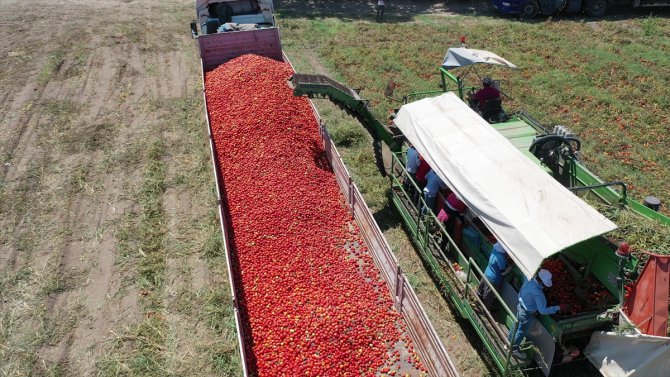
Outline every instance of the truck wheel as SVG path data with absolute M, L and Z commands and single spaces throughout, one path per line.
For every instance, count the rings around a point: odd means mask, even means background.
M 588 16 L 595 17 L 600 17 L 604 16 L 608 8 L 608 0 L 588 0 L 586 3 L 585 11 Z
M 542 15 L 549 16 L 553 15 L 557 13 L 564 8 L 565 4 L 565 0 L 539 0 L 540 12 Z
M 535 18 L 539 12 L 539 6 L 537 0 L 525 0 L 521 2 L 519 9 L 519 14 L 520 18 L 526 20 Z

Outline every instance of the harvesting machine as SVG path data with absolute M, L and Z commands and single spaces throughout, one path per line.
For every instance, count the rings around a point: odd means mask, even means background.
M 449 49 L 439 70 L 441 75 L 440 90 L 404 96 L 402 105 L 389 123 L 379 121 L 359 93 L 324 76 L 295 74 L 289 83 L 295 95 L 329 99 L 360 119 L 373 136 L 376 155 L 381 156 L 381 141 L 387 145 L 392 163 L 386 172 L 390 178 L 392 203 L 401 215 L 409 235 L 438 287 L 463 317 L 471 323 L 502 374 L 529 366 L 527 361 L 512 357 L 507 334 L 518 327 L 516 316 L 517 293 L 524 280 L 532 278 L 540 268 L 549 268 L 560 281 L 547 294 L 550 305 L 557 305 L 559 298 L 573 303 L 573 311 L 551 315 L 540 315 L 530 332 L 525 350 L 546 376 L 556 365 L 584 359 L 585 349 L 590 360 L 606 376 L 642 371 L 640 375 L 661 375 L 668 371 L 665 353 L 670 339 L 654 337 L 650 327 L 665 337 L 668 314 L 668 259 L 660 256 L 634 256 L 611 233 L 617 226 L 590 205 L 605 204 L 626 210 L 669 227 L 670 219 L 654 210 L 654 199 L 644 205 L 628 197 L 625 182 L 603 182 L 579 161 L 580 140 L 564 126 L 547 127 L 522 110 L 509 115 L 499 106 L 484 113 L 466 102 L 476 86 L 468 85 L 467 77 L 481 65 L 516 68 L 514 64 L 491 52 L 462 47 Z M 452 191 L 468 206 L 466 214 L 449 231 L 433 212 L 419 210 L 428 205 L 419 194 L 422 188 L 405 169 L 404 141 L 411 143 L 448 187 L 438 198 L 436 208 L 441 208 L 445 196 Z M 496 311 L 486 310 L 476 293 L 479 284 L 490 284 L 482 277 L 495 241 L 503 245 L 516 266 L 496 295 Z M 630 348 L 643 347 L 656 348 L 656 353 L 630 357 Z M 640 269 L 645 260 L 650 260 L 636 283 Z M 392 97 L 394 84 L 390 83 L 385 94 Z M 634 335 L 610 331 L 630 329 Z
M 323 157 L 327 159 L 353 218 L 357 223 L 366 247 L 386 284 L 385 287 L 404 323 L 401 327 L 405 329 L 423 366 L 431 376 L 457 377 L 458 373 L 439 339 L 419 301 L 393 254 L 340 157 L 327 132 L 320 122 L 318 112 L 312 107 L 323 144 Z M 275 25 L 272 0 L 196 0 L 196 21 L 191 24 L 191 30 L 199 46 L 204 89 L 206 73 L 235 58 L 247 54 L 253 54 L 291 64 L 282 50 L 279 30 Z M 228 270 L 239 345 L 241 353 L 244 376 L 257 374 L 254 355 L 248 355 L 251 337 L 241 306 L 245 302 L 242 288 L 234 276 L 240 276 L 240 265 L 231 244 L 232 230 L 228 218 L 227 177 L 223 176 L 211 123 L 206 91 L 203 91 L 212 163 L 218 198 L 218 210 Z M 420 374 L 419 370 L 399 360 L 398 373 Z M 406 343 L 398 352 L 407 359 L 409 349 Z M 394 145 L 393 139 L 384 139 L 389 144 Z M 334 356 L 324 354 L 324 359 Z M 313 146 L 316 150 L 322 146 Z

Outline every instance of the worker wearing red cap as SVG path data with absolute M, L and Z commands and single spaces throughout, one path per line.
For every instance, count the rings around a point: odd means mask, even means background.
M 487 76 L 482 81 L 482 88 L 474 94 L 473 98 L 478 101 L 478 106 L 481 112 L 484 107 L 485 103 L 489 100 L 496 99 L 500 98 L 500 94 L 499 90 L 492 86 L 493 80 Z
M 525 282 L 520 289 L 518 297 L 519 301 L 517 308 L 517 317 L 519 324 L 516 332 L 510 331 L 509 340 L 512 347 L 513 355 L 518 358 L 526 358 L 525 354 L 521 353 L 519 347 L 536 318 L 537 313 L 548 315 L 561 311 L 569 310 L 570 306 L 568 304 L 564 304 L 553 306 L 547 306 L 546 298 L 543 291 L 544 287 L 550 287 L 553 285 L 551 272 L 545 269 L 541 269 L 535 277 Z
M 454 230 L 456 223 L 456 219 L 458 218 L 462 219 L 467 209 L 466 204 L 453 192 L 447 196 L 443 207 L 438 214 L 438 220 L 442 222 L 450 236 L 454 237 Z M 445 236 L 440 243 L 441 249 L 445 250 L 447 245 L 448 240 Z

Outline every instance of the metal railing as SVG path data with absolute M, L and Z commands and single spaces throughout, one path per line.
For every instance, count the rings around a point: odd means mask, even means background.
M 482 340 L 497 367 L 504 374 L 521 365 L 513 359 L 508 335 L 496 326 L 487 327 L 482 323 L 483 318 L 493 324 L 498 322 L 484 305 L 476 291 L 480 284 L 487 284 L 493 293 L 498 305 L 503 308 L 503 313 L 511 324 L 511 332 L 515 333 L 519 325 L 515 313 L 507 305 L 502 297 L 488 280 L 475 260 L 471 257 L 466 256 L 453 239 L 443 224 L 432 211 L 428 210 L 424 214 L 420 209 L 427 205 L 421 193 L 417 198 L 405 189 L 406 187 L 420 193 L 420 188 L 405 169 L 400 159 L 404 153 L 397 153 L 393 155 L 390 175 L 393 194 L 399 204 L 401 212 L 413 241 L 439 289 L 454 305 L 462 316 L 469 320 Z M 453 264 L 458 264 L 462 270 L 458 271 Z M 459 272 L 465 275 L 463 279 L 459 278 Z M 445 238 L 447 242 L 438 242 Z
M 359 225 L 362 234 L 375 263 L 388 286 L 396 309 L 403 317 L 407 325 L 407 329 L 423 362 L 431 376 L 442 377 L 455 377 L 459 375 L 446 350 L 440 340 L 418 298 L 398 263 L 367 205 L 342 160 L 325 127 L 321 124 L 320 128 L 326 154 L 351 213 Z M 317 110 L 313 107 L 316 117 L 320 119 Z
M 224 207 L 226 204 L 222 195 L 223 191 L 221 185 L 222 181 L 219 176 L 220 168 L 217 152 L 214 143 L 210 121 L 208 113 L 207 99 L 205 93 L 205 66 L 201 59 L 201 73 L 203 93 L 204 106 L 210 151 L 217 196 L 217 206 L 223 243 L 223 248 L 225 253 L 231 297 L 237 333 L 238 344 L 242 361 L 243 375 L 245 377 L 249 376 L 246 360 L 245 335 L 242 325 L 242 320 L 235 288 L 234 271 L 232 268 L 233 263 L 229 246 L 230 244 L 228 232 L 228 224 L 225 216 Z
M 458 372 L 429 320 L 427 315 L 397 261 L 357 187 L 353 181 L 329 135 L 321 123 L 320 130 L 326 155 L 332 167 L 337 182 L 345 198 L 351 214 L 358 223 L 365 241 L 374 260 L 389 288 L 395 307 L 402 316 L 407 325 L 407 330 L 423 363 L 432 377 L 459 377 Z M 235 321 L 244 377 L 249 376 L 249 368 L 247 364 L 245 334 L 236 290 L 234 261 L 231 253 L 227 220 L 225 214 L 226 201 L 225 203 L 223 181 L 220 176 L 220 168 L 211 128 L 204 88 L 204 73 L 207 68 L 201 60 L 201 69 L 205 112 L 212 165 L 217 194 L 217 203 L 224 248 Z M 310 101 L 316 119 L 320 121 L 318 111 Z M 287 57 L 283 54 L 283 60 L 291 64 Z

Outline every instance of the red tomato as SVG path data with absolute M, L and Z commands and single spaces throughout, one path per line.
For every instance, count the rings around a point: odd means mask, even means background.
M 349 212 L 331 168 L 323 164 L 324 151 L 317 124 L 307 99 L 293 96 L 285 82 L 293 72 L 288 64 L 252 55 L 245 55 L 229 62 L 206 74 L 205 89 L 213 139 L 222 177 L 221 185 L 227 206 L 227 219 L 230 225 L 230 248 L 236 269 L 232 272 L 237 286 L 240 309 L 243 316 L 248 356 L 258 376 L 301 375 L 361 375 L 368 371 L 376 371 L 385 364 L 398 341 L 412 345 L 404 332 L 404 325 L 366 248 L 355 249 L 351 243 L 363 244 L 363 239 Z M 423 367 L 416 357 L 410 358 L 420 371 Z

